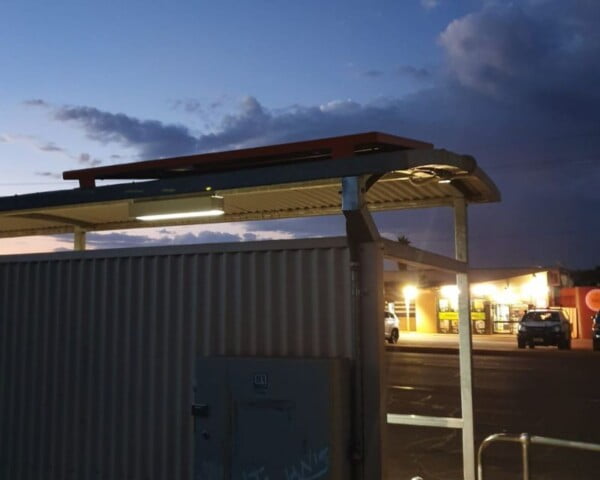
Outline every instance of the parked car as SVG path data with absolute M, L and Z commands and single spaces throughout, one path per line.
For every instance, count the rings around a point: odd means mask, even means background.
M 600 310 L 593 316 L 592 323 L 593 329 L 592 333 L 593 351 L 600 351 Z
M 385 338 L 389 343 L 393 344 L 397 343 L 399 336 L 399 321 L 395 313 L 389 311 L 385 311 L 384 316 L 385 334 Z
M 527 311 L 520 320 L 517 335 L 518 348 L 524 348 L 528 346 L 533 349 L 536 345 L 551 345 L 556 346 L 560 349 L 571 349 L 571 323 L 562 310 L 549 308 L 550 309 L 535 309 Z

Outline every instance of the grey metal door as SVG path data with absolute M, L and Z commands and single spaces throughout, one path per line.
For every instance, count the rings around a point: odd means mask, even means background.
M 349 479 L 349 375 L 348 362 L 339 360 L 273 358 L 214 357 L 199 359 L 196 364 L 194 447 L 194 480 L 262 480 Z

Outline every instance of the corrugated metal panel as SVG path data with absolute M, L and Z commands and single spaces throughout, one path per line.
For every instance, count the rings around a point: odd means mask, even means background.
M 350 320 L 350 291 L 348 250 L 338 241 L 321 240 L 317 242 L 269 242 L 270 249 L 241 245 L 155 249 L 145 251 L 95 252 L 4 258 L 0 263 L 0 478 L 13 480 L 162 479 L 191 479 L 191 424 L 189 412 L 194 355 L 267 355 L 323 357 L 352 356 L 353 335 Z

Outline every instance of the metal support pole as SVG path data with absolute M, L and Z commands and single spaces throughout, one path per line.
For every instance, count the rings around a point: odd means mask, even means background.
M 522 456 L 523 476 L 523 480 L 530 480 L 529 457 L 529 450 L 530 438 L 527 433 L 523 433 L 520 437 L 522 448 Z
M 362 341 L 361 346 L 363 414 L 363 480 L 382 480 L 387 478 L 386 471 L 385 452 L 386 446 L 387 382 L 386 371 L 384 367 L 385 361 L 383 311 L 383 254 L 381 246 L 376 242 L 360 244 L 360 281 L 361 287 L 359 327 L 359 332 Z
M 475 449 L 472 380 L 472 334 L 471 329 L 469 280 L 467 273 L 457 273 L 456 280 L 459 293 L 458 304 L 459 328 L 459 354 L 460 376 L 461 408 L 463 423 L 462 435 L 463 469 L 464 480 L 475 480 Z M 467 208 L 466 201 L 462 198 L 454 201 L 455 247 L 456 259 L 468 263 L 468 241 Z
M 83 229 L 79 227 L 75 227 L 74 232 L 74 250 L 78 251 L 82 251 L 86 250 L 86 230 Z
M 346 229 L 348 238 L 350 243 L 360 243 L 376 241 L 380 239 L 379 233 L 367 207 L 364 198 L 367 188 L 365 184 L 367 179 L 359 177 L 344 177 L 342 180 L 342 210 L 346 218 Z
M 355 480 L 378 480 L 386 478 L 385 449 L 386 414 L 387 404 L 386 398 L 387 382 L 384 360 L 383 289 L 383 250 L 377 229 L 365 204 L 364 197 L 366 190 L 365 179 L 357 177 L 342 178 L 342 209 L 346 219 L 346 228 L 350 252 L 353 283 L 353 317 L 356 340 L 355 347 L 355 364 L 353 380 L 354 403 L 355 415 L 353 424 L 354 440 Z

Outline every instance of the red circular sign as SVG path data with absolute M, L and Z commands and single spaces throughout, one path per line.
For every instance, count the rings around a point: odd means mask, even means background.
M 587 306 L 590 310 L 596 311 L 600 311 L 600 289 L 593 289 L 588 292 L 585 297 L 585 302 Z

